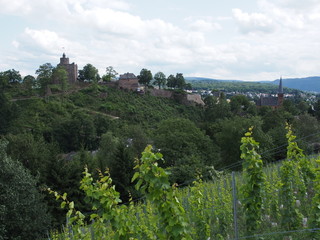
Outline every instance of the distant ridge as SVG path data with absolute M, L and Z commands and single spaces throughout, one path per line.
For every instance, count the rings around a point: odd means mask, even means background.
M 283 83 L 283 86 L 286 87 L 300 90 L 304 91 L 315 92 L 319 92 L 320 94 L 320 76 L 312 76 L 314 77 L 296 78 L 289 78 L 285 79 L 285 78 L 282 79 Z M 208 78 L 200 77 L 186 77 L 184 78 L 188 81 L 213 81 L 220 82 L 218 81 L 226 82 L 224 81 L 237 82 L 249 82 L 245 80 L 225 80 Z M 278 85 L 279 83 L 279 79 L 271 81 L 250 81 L 250 82 L 257 82 L 264 83 L 274 84 Z
M 320 92 L 320 77 L 318 76 L 313 76 L 315 77 L 298 78 L 294 78 L 282 79 L 283 85 L 283 86 L 291 88 L 298 89 L 303 91 L 316 92 Z M 272 84 L 279 84 L 279 79 L 277 80 L 272 81 Z
M 241 82 L 246 80 L 229 80 L 215 79 L 211 78 L 199 77 L 185 77 L 185 80 L 190 81 L 229 81 L 234 82 L 241 81 Z

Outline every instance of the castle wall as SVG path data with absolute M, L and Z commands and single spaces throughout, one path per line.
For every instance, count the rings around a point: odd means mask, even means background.
M 68 83 L 71 84 L 75 84 L 77 81 L 78 72 L 78 68 L 77 64 L 74 63 L 70 64 L 69 62 L 69 58 L 66 57 L 64 53 L 61 59 L 60 57 L 60 63 L 56 66 L 60 66 L 65 68 L 67 72 L 68 78 Z M 57 82 L 55 81 L 54 81 L 55 83 Z

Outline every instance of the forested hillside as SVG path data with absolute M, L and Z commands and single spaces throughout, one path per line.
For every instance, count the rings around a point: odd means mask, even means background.
M 116 89 L 94 83 L 81 86 L 69 86 L 51 85 L 52 94 L 47 94 L 40 88 L 31 88 L 25 84 L 17 82 L 6 82 L 4 76 L 0 75 L 0 106 L 1 164 L 3 173 L 0 177 L 0 213 L 0 234 L 5 239 L 19 232 L 23 239 L 37 239 L 50 229 L 59 229 L 65 221 L 65 211 L 60 209 L 60 205 L 44 190 L 49 188 L 68 194 L 68 199 L 74 200 L 77 207 L 81 212 L 91 212 L 91 207 L 84 199 L 84 193 L 79 189 L 84 165 L 96 180 L 99 174 L 96 169 L 103 171 L 108 168 L 116 190 L 124 202 L 128 202 L 130 198 L 139 199 L 143 194 L 135 188 L 131 180 L 134 174 L 135 159 L 141 159 L 141 153 L 149 143 L 153 146 L 153 151 L 162 153 L 165 160 L 158 165 L 169 172 L 169 184 L 189 185 L 200 176 L 201 180 L 210 182 L 216 174 L 216 170 L 225 172 L 242 169 L 241 150 L 241 138 L 250 126 L 254 126 L 253 136 L 260 144 L 259 151 L 266 163 L 277 161 L 286 157 L 287 142 L 285 124 L 290 123 L 299 145 L 307 155 L 319 150 L 320 120 L 320 101 L 316 102 L 312 105 L 300 97 L 294 100 L 285 99 L 282 107 L 277 109 L 266 107 L 257 108 L 255 104 L 242 95 L 236 95 L 227 100 L 223 95 L 219 98 L 209 96 L 204 99 L 206 106 L 185 106 L 172 99 L 168 99 Z M 30 190 L 25 195 L 21 196 L 21 188 Z M 22 222 L 29 222 L 27 228 Z

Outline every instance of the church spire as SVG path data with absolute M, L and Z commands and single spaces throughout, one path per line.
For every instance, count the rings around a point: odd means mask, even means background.
M 282 80 L 282 76 L 280 77 L 279 86 L 278 93 L 283 94 L 283 89 Z

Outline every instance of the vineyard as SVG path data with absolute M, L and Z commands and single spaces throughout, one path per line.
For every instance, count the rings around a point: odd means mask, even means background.
M 123 204 L 114 187 L 108 171 L 104 173 L 100 172 L 100 179 L 95 181 L 86 168 L 80 187 L 86 194 L 85 201 L 92 205 L 92 212 L 84 214 L 78 211 L 66 194 L 61 195 L 53 190 L 49 190 L 61 203 L 61 207 L 68 209 L 67 222 L 62 231 L 52 231 L 48 239 L 56 240 L 81 239 L 212 239 L 320 239 L 320 157 L 306 157 L 295 141 L 295 137 L 292 133 L 290 126 L 287 126 L 287 159 L 277 163 L 263 166 L 263 160 L 259 154 L 259 144 L 251 137 L 254 129 L 250 128 L 241 141 L 241 155 L 243 171 L 231 174 L 218 171 L 213 181 L 201 182 L 201 176 L 193 181 L 192 185 L 187 187 L 183 186 L 170 185 L 167 172 L 157 165 L 162 159 L 162 153 L 153 153 L 151 145 L 147 147 L 143 153 L 141 159 L 136 161 L 136 172 L 132 180 L 136 183 L 136 189 L 142 193 L 143 197 Z

